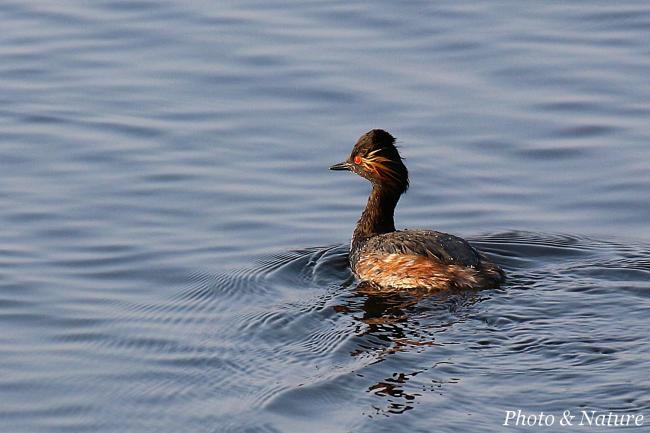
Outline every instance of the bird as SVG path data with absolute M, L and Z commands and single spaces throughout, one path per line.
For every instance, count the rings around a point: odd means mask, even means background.
M 345 161 L 331 166 L 330 170 L 343 170 L 350 171 L 370 181 L 372 188 L 365 208 L 353 232 L 350 246 L 349 265 L 354 275 L 365 284 L 382 291 L 391 291 L 412 289 L 429 291 L 453 289 L 475 289 L 497 287 L 505 280 L 505 272 L 484 254 L 476 249 L 467 241 L 457 236 L 432 230 L 396 230 L 394 223 L 394 210 L 401 196 L 409 187 L 408 171 L 395 144 L 395 138 L 383 129 L 373 129 L 362 135 L 353 147 L 351 154 Z

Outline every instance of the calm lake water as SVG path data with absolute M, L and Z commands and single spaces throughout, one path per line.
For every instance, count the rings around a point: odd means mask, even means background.
M 0 9 L 0 432 L 320 432 L 480 432 L 541 430 L 502 427 L 506 409 L 559 414 L 584 409 L 646 415 L 645 432 L 650 428 L 650 12 L 648 1 L 441 2 L 251 1 L 2 0 Z M 445 293 L 423 299 L 400 295 L 381 297 L 360 294 L 346 265 L 347 244 L 370 187 L 363 179 L 326 169 L 346 157 L 360 133 L 382 127 L 397 137 L 411 174 L 411 188 L 397 209 L 397 226 L 432 228 L 467 237 L 505 267 L 510 279 L 500 290 Z M 555 426 L 554 431 L 605 431 L 609 429 Z

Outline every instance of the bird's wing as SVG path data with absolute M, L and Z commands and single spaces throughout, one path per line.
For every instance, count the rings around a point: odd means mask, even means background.
M 387 254 L 412 254 L 420 256 L 425 256 L 445 264 L 455 264 L 465 266 L 477 267 L 480 262 L 480 255 L 468 242 L 461 238 L 441 232 L 425 230 L 403 230 L 383 234 L 370 238 L 364 246 L 362 250 L 376 252 L 383 252 Z

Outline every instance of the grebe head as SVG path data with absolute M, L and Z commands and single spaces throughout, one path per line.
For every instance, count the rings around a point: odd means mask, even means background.
M 403 193 L 409 187 L 408 172 L 395 145 L 395 138 L 386 131 L 379 129 L 373 129 L 360 137 L 354 147 L 349 158 L 345 161 L 331 166 L 330 170 L 346 170 L 351 171 L 369 180 L 376 186 L 386 187 L 399 194 Z

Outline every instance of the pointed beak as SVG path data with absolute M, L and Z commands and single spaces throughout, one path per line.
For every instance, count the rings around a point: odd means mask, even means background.
M 331 170 L 342 171 L 348 171 L 350 170 L 350 166 L 348 162 L 342 162 L 331 166 L 330 169 Z

